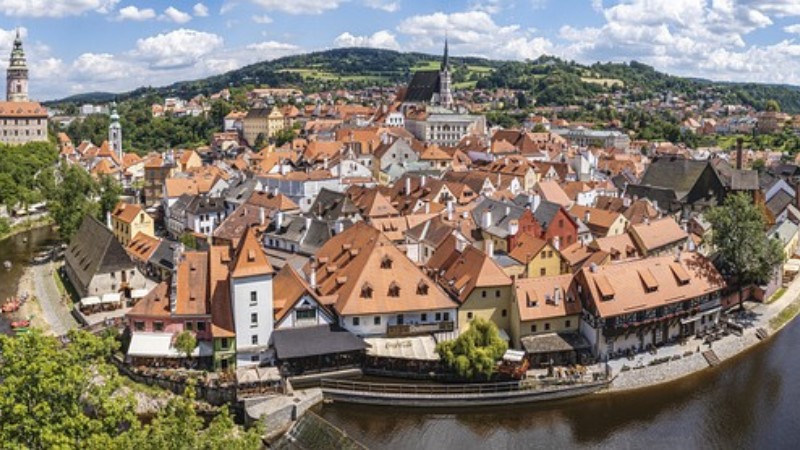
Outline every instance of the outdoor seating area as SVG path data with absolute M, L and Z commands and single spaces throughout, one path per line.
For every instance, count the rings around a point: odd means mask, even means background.
M 267 394 L 281 394 L 285 393 L 285 388 L 281 374 L 277 367 L 249 367 L 237 369 L 236 374 L 237 398 L 265 396 Z
M 123 307 L 125 303 L 121 293 L 107 293 L 100 297 L 96 296 L 91 296 L 82 298 L 78 306 L 78 307 L 82 314 L 94 314 L 102 312 L 117 310 Z
M 579 333 L 550 333 L 523 337 L 521 343 L 533 368 L 579 364 L 588 364 L 592 363 L 591 344 Z
M 425 374 L 436 373 L 441 370 L 440 358 L 435 351 L 436 341 L 431 335 L 400 338 L 364 338 L 369 346 L 363 367 L 372 373 L 399 374 Z

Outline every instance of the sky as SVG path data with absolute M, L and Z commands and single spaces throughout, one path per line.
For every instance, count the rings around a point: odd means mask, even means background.
M 584 63 L 637 60 L 672 74 L 718 80 L 800 84 L 800 0 L 199 0 L 0 0 L 0 66 L 4 71 L 16 30 L 22 34 L 29 62 L 31 97 L 43 101 L 85 92 L 101 91 L 122 92 L 142 86 L 156 86 L 218 74 L 252 63 L 298 53 L 350 46 L 441 53 L 445 33 L 449 36 L 451 54 L 522 60 L 548 54 Z

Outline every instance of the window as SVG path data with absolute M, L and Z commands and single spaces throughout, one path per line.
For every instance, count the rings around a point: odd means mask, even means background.
M 250 294 L 250 305 L 253 306 L 257 305 L 257 292 L 255 291 L 251 291 Z
M 154 331 L 159 332 L 163 331 L 164 327 L 164 326 L 163 322 L 159 321 L 155 322 L 154 321 L 153 327 Z
M 499 289 L 495 291 L 495 297 L 498 298 L 500 297 L 501 293 L 501 292 Z
M 379 316 L 375 316 L 374 319 L 374 325 L 378 326 L 379 325 L 381 324 L 381 317 Z
M 502 317 L 507 317 L 507 311 L 508 310 L 504 309 L 502 311 Z
M 540 271 L 540 276 L 545 276 L 546 274 L 546 268 L 541 268 Z
M 530 328 L 531 328 L 531 332 L 535 333 L 536 331 L 537 333 L 537 325 L 533 324 Z
M 144 331 L 145 326 L 144 322 L 140 321 L 135 321 L 134 324 L 134 329 L 137 331 Z
M 400 295 L 400 286 L 393 282 L 389 287 L 388 292 L 388 296 L 393 297 L 399 297 Z
M 442 314 L 437 312 L 436 314 L 435 312 L 435 321 L 441 321 L 442 317 Z
M 198 332 L 202 332 L 206 330 L 206 323 L 202 321 L 198 321 L 196 325 L 196 329 Z
M 420 281 L 420 282 L 417 287 L 417 295 L 419 295 L 424 296 L 428 294 L 428 286 L 424 281 Z
M 251 313 L 251 327 L 254 327 L 258 325 L 258 314 L 256 313 Z
M 565 320 L 565 327 L 568 328 L 571 326 L 571 320 Z
M 450 320 L 450 316 L 449 312 L 445 312 L 443 316 L 443 320 L 445 321 L 449 321 Z
M 194 323 L 190 321 L 187 321 L 185 324 L 185 329 L 189 331 L 193 331 L 194 329 Z
M 360 326 L 360 318 L 358 317 L 353 317 L 352 322 L 354 327 L 355 326 Z
M 316 309 L 301 309 L 296 311 L 296 319 L 299 320 L 315 320 L 316 318 L 316 313 L 317 313 Z
M 361 292 L 361 297 L 367 299 L 372 298 L 372 294 L 373 290 L 371 286 L 369 284 L 365 283 L 362 287 Z
M 548 252 L 548 258 L 552 258 L 553 256 L 553 251 L 551 250 L 549 251 Z
M 251 336 L 251 344 L 254 345 L 258 345 L 259 340 L 257 334 L 255 334 Z
M 487 296 L 487 291 L 485 290 L 483 290 L 481 296 L 482 294 L 482 298 L 486 298 Z
M 426 313 L 422 313 L 421 316 L 421 321 L 423 322 L 427 322 L 427 315 Z
M 472 320 L 473 316 L 473 313 L 472 312 L 468 312 L 467 314 L 467 318 L 468 320 Z
M 220 346 L 222 349 L 226 349 L 229 347 L 230 343 L 228 338 L 222 338 L 220 341 Z
M 561 219 L 559 221 L 559 226 L 560 228 L 564 228 L 564 221 L 565 220 Z
M 384 269 L 391 269 L 392 267 L 393 262 L 391 258 L 387 256 L 386 256 L 382 259 L 381 264 L 381 268 Z
M 259 356 L 257 355 L 253 355 L 250 360 L 252 361 L 250 362 L 259 362 Z
M 545 323 L 544 327 L 546 332 L 550 330 L 550 325 L 549 323 Z

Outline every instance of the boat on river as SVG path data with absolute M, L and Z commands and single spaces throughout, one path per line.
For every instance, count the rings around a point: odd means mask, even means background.
M 12 330 L 16 331 L 16 330 L 29 327 L 34 316 L 30 315 L 24 319 L 17 321 L 12 322 L 11 325 Z
M 15 299 L 8 299 L 3 305 L 1 309 L 3 313 L 11 313 L 15 312 L 20 309 L 21 303 L 19 300 Z

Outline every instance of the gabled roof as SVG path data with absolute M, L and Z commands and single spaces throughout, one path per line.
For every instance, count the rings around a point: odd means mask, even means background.
M 519 313 L 520 321 L 527 321 L 548 319 L 580 314 L 582 309 L 572 274 L 543 277 L 519 279 L 515 281 L 516 302 Z
M 661 219 L 649 221 L 631 226 L 630 233 L 637 238 L 639 243 L 644 247 L 641 250 L 645 253 L 686 239 L 688 235 L 672 217 L 665 217 Z
M 120 201 L 116 206 L 112 212 L 112 217 L 116 218 L 116 219 L 129 224 L 133 222 L 142 210 L 141 206 L 136 204 L 130 204 Z
M 236 252 L 235 259 L 231 276 L 234 278 L 240 278 L 267 275 L 273 274 L 274 271 L 262 249 L 261 245 L 255 235 L 253 227 L 247 229 L 244 238 L 241 240 Z
M 213 233 L 214 238 L 224 239 L 231 242 L 237 248 L 239 241 L 243 236 L 248 228 L 262 226 L 262 212 L 260 207 L 250 205 L 245 203 L 240 206 L 224 219 L 215 229 Z
M 208 275 L 209 287 L 208 287 L 212 324 L 211 331 L 214 338 L 235 337 L 235 330 L 230 297 L 229 280 L 229 264 L 231 260 L 231 249 L 227 246 L 213 246 L 209 249 L 208 264 L 209 262 Z
M 704 171 L 710 167 L 710 163 L 706 161 L 693 160 L 680 157 L 666 157 L 654 159 L 644 174 L 640 183 L 640 185 L 658 188 L 673 191 L 677 199 L 681 200 L 689 193 L 699 180 Z
M 405 94 L 402 101 L 407 102 L 430 102 L 434 94 L 439 92 L 440 86 L 440 71 L 418 71 L 414 73 L 411 81 L 406 89 Z
M 561 187 L 555 180 L 546 180 L 538 183 L 535 188 L 541 195 L 543 199 L 561 205 L 568 208 L 573 202 Z
M 426 267 L 440 285 L 462 304 L 476 288 L 506 286 L 513 282 L 498 264 L 484 253 L 471 245 L 466 245 L 463 250 L 459 251 L 455 236 L 447 236 L 443 243 L 434 253 L 426 264 Z
M 157 249 L 161 241 L 157 238 L 153 237 L 141 232 L 139 232 L 129 243 L 126 250 L 130 256 L 139 261 L 143 262 L 147 262 Z
M 509 251 L 508 256 L 521 263 L 528 264 L 532 259 L 536 258 L 543 249 L 548 245 L 546 241 L 526 233 L 522 233 L 519 239 L 516 240 L 516 245 Z
M 66 253 L 66 262 L 73 270 L 84 287 L 89 286 L 92 278 L 99 273 L 117 272 L 123 270 L 133 270 L 135 266 L 130 257 L 111 231 L 94 217 L 89 214 L 84 220 L 77 232 L 71 241 Z

